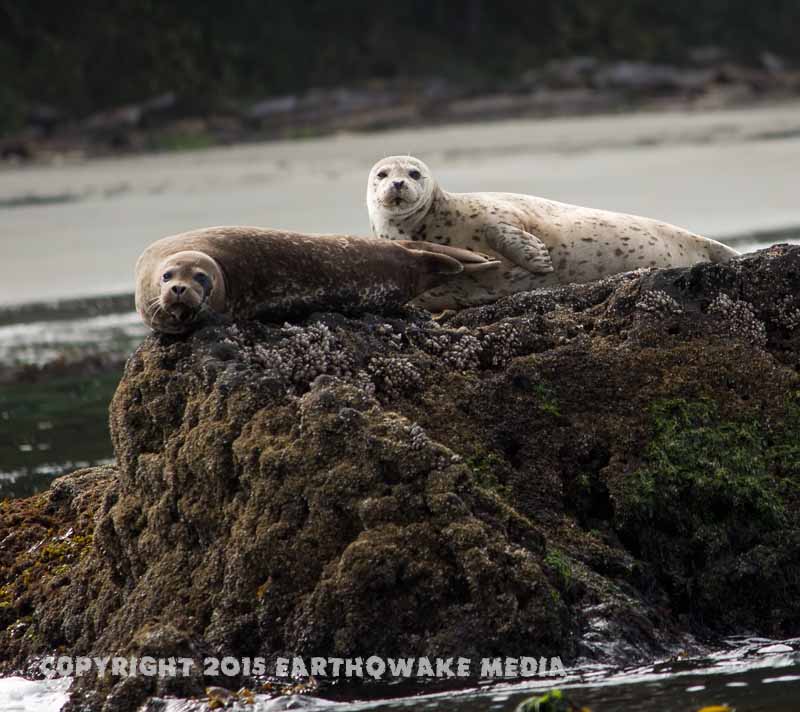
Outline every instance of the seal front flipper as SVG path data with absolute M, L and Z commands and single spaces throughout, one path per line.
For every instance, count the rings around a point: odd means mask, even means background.
M 488 244 L 502 256 L 519 266 L 534 274 L 544 274 L 554 271 L 552 260 L 545 244 L 537 237 L 519 228 L 506 224 L 488 225 L 485 236 Z

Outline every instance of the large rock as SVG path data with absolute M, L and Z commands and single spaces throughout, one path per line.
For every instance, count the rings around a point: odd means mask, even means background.
M 55 648 L 76 653 L 370 656 L 374 654 L 485 656 L 556 655 L 622 662 L 692 644 L 693 637 L 745 632 L 773 635 L 796 633 L 800 617 L 800 389 L 800 249 L 780 246 L 728 264 L 632 273 L 592 284 L 521 294 L 435 322 L 419 313 L 352 319 L 325 313 L 291 328 L 245 323 L 208 327 L 186 338 L 149 337 L 130 359 L 110 410 L 118 467 L 75 472 L 32 500 L 2 503 L 0 522 L 0 656 L 8 669 Z M 202 680 L 148 682 L 114 688 L 119 710 L 152 692 L 199 692 Z

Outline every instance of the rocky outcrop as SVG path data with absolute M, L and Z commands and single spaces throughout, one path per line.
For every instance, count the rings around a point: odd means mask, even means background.
M 727 633 L 796 634 L 800 621 L 800 378 L 800 248 L 780 246 L 726 264 L 632 273 L 590 284 L 522 294 L 434 321 L 419 312 L 355 319 L 321 313 L 294 327 L 244 323 L 207 327 L 186 338 L 149 337 L 130 359 L 110 410 L 118 466 L 74 473 L 37 498 L 0 505 L 0 654 L 8 668 L 55 648 L 76 653 L 370 656 L 374 654 L 485 656 L 556 655 L 622 662 Z M 202 690 L 202 680 L 144 682 L 114 688 L 120 708 L 145 694 Z

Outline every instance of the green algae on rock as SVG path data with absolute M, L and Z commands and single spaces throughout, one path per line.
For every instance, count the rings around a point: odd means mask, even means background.
M 800 248 L 780 246 L 721 265 L 632 273 L 589 284 L 521 294 L 435 322 L 413 310 L 394 317 L 315 315 L 302 324 L 282 327 L 245 322 L 207 327 L 187 337 L 151 337 L 131 356 L 111 407 L 111 428 L 118 464 L 60 478 L 47 494 L 0 506 L 0 541 L 18 542 L 0 555 L 0 661 L 8 670 L 52 649 L 79 653 L 265 656 L 551 656 L 625 662 L 695 644 L 695 638 L 747 631 L 774 635 L 796 631 L 800 616 L 799 440 Z M 83 681 L 86 698 L 112 692 L 117 710 L 149 694 L 200 694 L 203 680 Z M 80 551 L 56 547 L 47 562 L 28 550 L 35 543 L 66 535 L 82 537 Z
M 531 698 L 518 705 L 514 712 L 591 712 L 587 707 L 577 707 L 574 702 L 565 697 L 563 693 L 558 689 L 554 689 L 542 695 Z
M 793 451 L 800 442 L 795 395 L 786 400 L 782 414 L 779 401 L 770 419 L 751 411 L 723 418 L 714 402 L 707 400 L 689 402 L 679 399 L 656 402 L 651 408 L 652 432 L 639 468 L 619 483 L 616 518 L 621 536 L 636 555 L 654 564 L 676 608 L 690 614 L 697 624 L 713 621 L 729 625 L 731 631 L 744 625 L 774 634 L 788 633 L 797 619 L 796 602 L 785 597 L 794 595 L 792 581 L 800 580 L 800 531 L 796 515 L 800 483 L 794 474 L 800 462 Z M 781 610 L 787 619 L 775 630 L 776 612 Z

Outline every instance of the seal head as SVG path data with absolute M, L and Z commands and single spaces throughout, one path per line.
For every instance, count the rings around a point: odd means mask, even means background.
M 420 160 L 411 156 L 391 156 L 378 161 L 373 167 L 369 176 L 367 188 L 367 201 L 370 217 L 374 225 L 375 221 L 391 220 L 395 223 L 404 222 L 413 222 L 415 215 L 422 219 L 431 206 L 436 190 L 436 183 L 428 166 Z
M 182 333 L 208 309 L 218 312 L 225 311 L 225 282 L 221 268 L 215 260 L 203 252 L 186 250 L 171 255 L 162 261 L 151 275 L 154 281 L 153 290 L 157 295 L 150 311 L 153 322 L 157 324 L 157 330 L 168 333 Z

